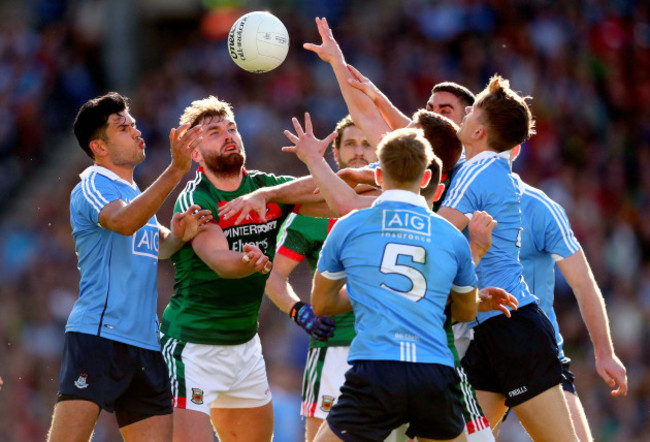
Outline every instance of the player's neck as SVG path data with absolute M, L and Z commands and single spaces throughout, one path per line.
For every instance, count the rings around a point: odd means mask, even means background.
M 122 166 L 113 164 L 114 163 L 108 163 L 99 161 L 95 161 L 95 165 L 106 168 L 114 173 L 122 179 L 132 184 L 133 182 L 133 176 L 134 166 L 126 165 Z
M 464 145 L 466 156 L 466 160 L 469 160 L 475 156 L 483 152 L 493 150 L 488 147 L 486 143 L 473 143 Z
M 238 171 L 231 174 L 216 173 L 212 171 L 205 167 L 203 167 L 203 171 L 205 175 L 212 184 L 218 189 L 226 191 L 236 191 L 241 184 L 243 177 L 243 167 Z

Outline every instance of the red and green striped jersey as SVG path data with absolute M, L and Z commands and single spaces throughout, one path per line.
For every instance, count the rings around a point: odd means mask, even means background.
M 297 261 L 301 261 L 306 258 L 312 272 L 315 271 L 321 248 L 329 231 L 335 223 L 335 219 L 305 217 L 292 213 L 285 221 L 278 236 L 277 243 L 277 253 Z M 336 323 L 334 335 L 325 342 L 320 341 L 310 338 L 309 348 L 322 347 L 349 346 L 355 335 L 354 326 L 354 314 L 351 312 L 333 316 Z
M 164 334 L 188 342 L 212 345 L 237 345 L 247 342 L 257 333 L 259 311 L 268 275 L 257 273 L 240 279 L 225 279 L 220 277 L 197 256 L 189 242 L 171 258 L 175 268 L 175 279 L 174 292 L 163 314 L 161 329 Z M 211 209 L 214 220 L 224 231 L 230 250 L 243 252 L 244 244 L 253 244 L 259 247 L 263 253 L 273 259 L 275 252 L 277 235 L 284 220 L 293 210 L 293 205 L 267 203 L 267 222 L 262 222 L 254 211 L 240 224 L 234 225 L 235 216 L 223 221 L 219 216 L 219 208 L 228 201 L 250 193 L 259 188 L 277 185 L 293 179 L 287 176 L 278 176 L 257 171 L 246 171 L 238 189 L 234 191 L 224 191 L 216 188 L 199 169 L 194 180 L 188 182 L 185 188 L 176 201 L 174 212 L 184 212 L 193 204 L 198 204 L 203 209 Z

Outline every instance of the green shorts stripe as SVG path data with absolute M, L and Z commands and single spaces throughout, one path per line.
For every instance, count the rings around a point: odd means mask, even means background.
M 186 345 L 185 342 L 161 334 L 161 339 L 162 353 L 167 365 L 169 371 L 173 401 L 173 406 L 179 408 L 185 408 L 186 394 L 185 371 L 185 365 L 182 359 L 181 355 Z

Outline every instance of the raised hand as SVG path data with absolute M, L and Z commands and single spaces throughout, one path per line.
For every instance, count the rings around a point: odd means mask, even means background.
M 242 196 L 228 202 L 219 208 L 219 217 L 225 220 L 239 214 L 235 221 L 236 226 L 239 224 L 248 216 L 251 211 L 255 211 L 264 223 L 266 219 L 267 202 L 265 196 L 260 192 L 254 192 Z
M 338 135 L 335 131 L 328 135 L 325 139 L 321 140 L 314 136 L 311 118 L 309 113 L 305 113 L 305 129 L 304 131 L 297 118 L 292 118 L 292 120 L 296 133 L 295 135 L 286 129 L 284 132 L 285 136 L 296 146 L 287 146 L 282 148 L 282 151 L 297 154 L 298 158 L 306 164 L 309 165 L 311 162 L 321 160 L 327 148 Z
M 321 341 L 325 341 L 334 334 L 335 327 L 335 323 L 334 319 L 324 316 L 316 316 L 311 305 L 302 302 L 298 302 L 290 309 L 290 317 L 311 336 L 315 339 Z
M 322 44 L 318 45 L 311 43 L 304 43 L 303 48 L 314 52 L 325 62 L 330 63 L 336 59 L 344 60 L 343 54 L 338 44 L 334 38 L 331 30 L 327 22 L 326 18 L 317 18 L 315 19 L 318 30 L 322 40 Z
M 360 90 L 366 94 L 371 100 L 375 101 L 380 96 L 381 92 L 368 78 L 364 76 L 355 68 L 351 65 L 347 64 L 347 68 L 350 72 L 352 74 L 352 78 L 348 78 L 348 84 L 355 88 Z
M 517 310 L 518 302 L 515 297 L 501 288 L 493 287 L 487 287 L 478 291 L 479 301 L 480 299 L 478 310 L 484 312 L 495 310 L 498 310 L 505 314 L 506 317 L 512 317 L 509 308 L 513 310 Z
M 199 205 L 195 204 L 188 208 L 188 210 L 182 213 L 178 212 L 174 214 L 170 223 L 171 230 L 175 237 L 180 239 L 185 242 L 192 240 L 195 236 L 206 228 L 206 224 L 213 220 L 210 210 L 202 210 Z
M 172 128 L 169 137 L 171 150 L 172 165 L 185 173 L 190 170 L 192 163 L 192 153 L 197 146 L 202 142 L 203 129 L 202 125 L 198 125 L 189 130 L 190 124 L 188 123 L 176 128 Z
M 252 268 L 255 268 L 256 271 L 263 274 L 267 274 L 271 271 L 272 267 L 272 263 L 268 256 L 264 255 L 262 251 L 256 246 L 252 244 L 244 244 L 244 254 L 241 259 L 248 265 Z

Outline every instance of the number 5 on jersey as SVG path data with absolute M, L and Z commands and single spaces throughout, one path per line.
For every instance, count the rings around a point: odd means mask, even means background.
M 411 288 L 408 292 L 400 291 L 382 282 L 381 287 L 386 288 L 412 301 L 417 302 L 425 296 L 427 287 L 426 279 L 422 273 L 412 266 L 397 263 L 400 256 L 410 258 L 411 262 L 422 264 L 426 263 L 426 252 L 425 247 L 393 243 L 388 243 L 385 248 L 381 264 L 380 271 L 385 274 L 398 274 L 408 278 L 411 283 Z

